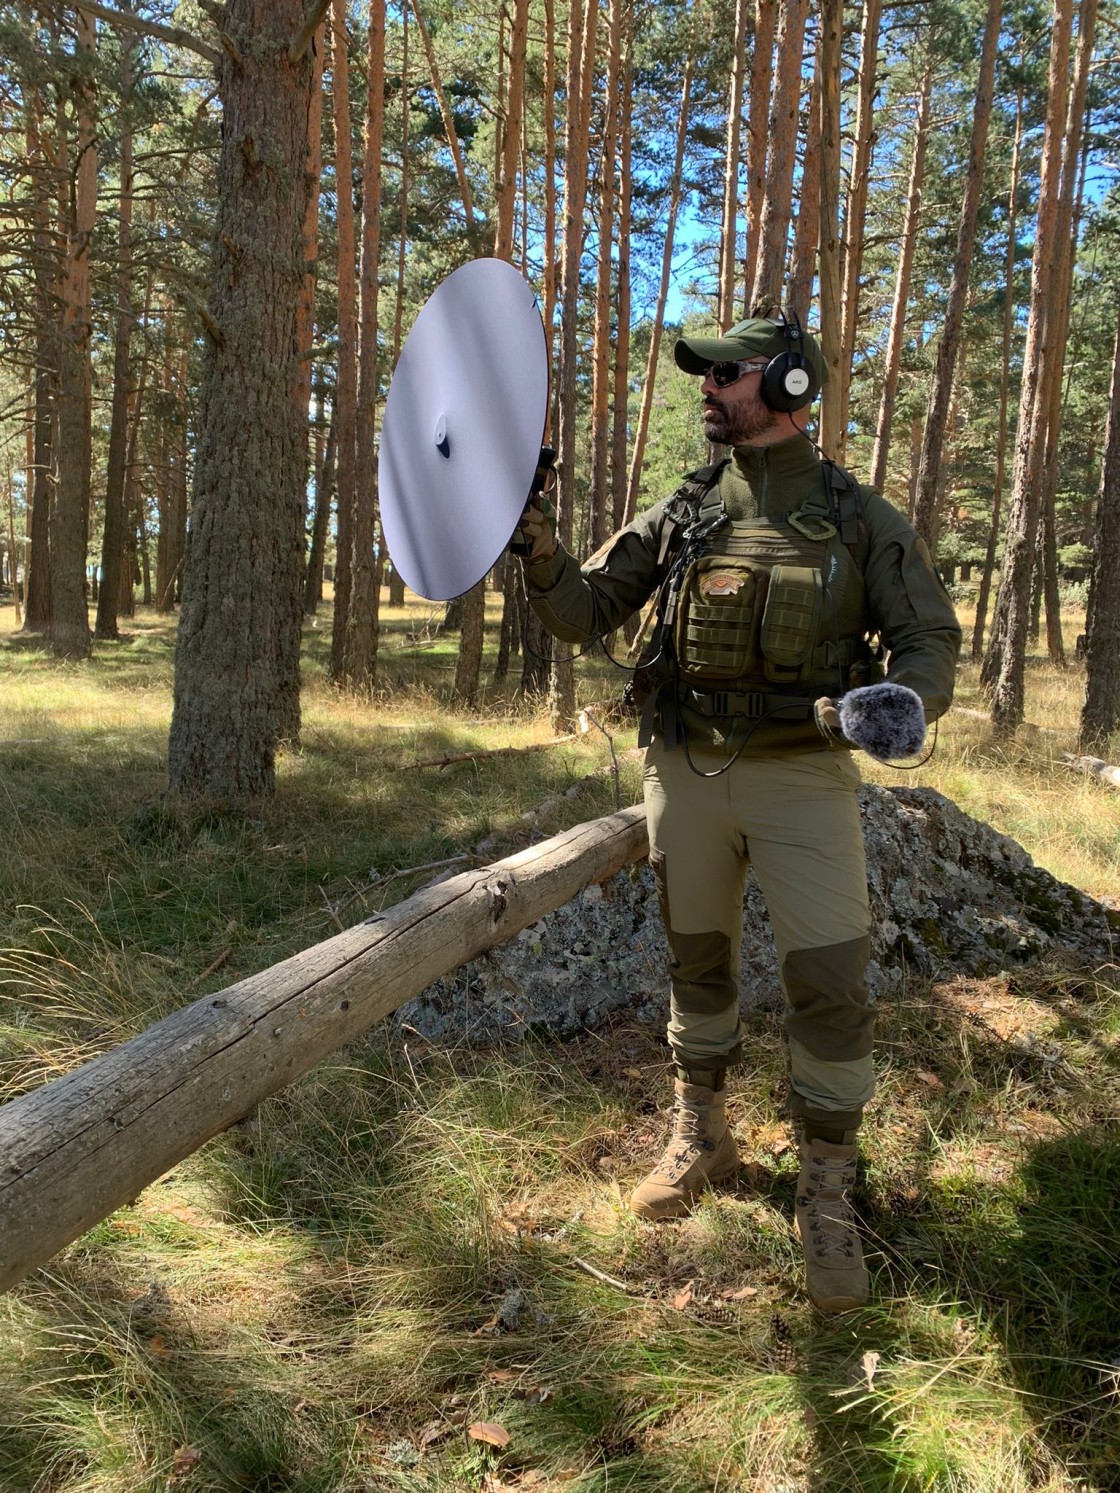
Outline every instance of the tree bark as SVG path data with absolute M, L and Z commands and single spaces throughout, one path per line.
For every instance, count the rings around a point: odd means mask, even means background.
M 882 0 L 864 0 L 860 59 L 858 73 L 858 93 L 851 170 L 845 205 L 842 239 L 843 256 L 841 376 L 839 394 L 840 460 L 845 456 L 850 396 L 851 373 L 859 316 L 859 299 L 869 175 L 874 135 L 874 101 L 878 60 L 878 39 Z
M 803 40 L 809 0 L 782 0 L 777 39 L 777 70 L 768 126 L 768 152 L 765 195 L 761 215 L 758 257 L 751 294 L 752 310 L 781 304 L 792 198 L 793 173 L 798 132 Z M 825 8 L 822 4 L 822 27 Z
M 744 318 L 750 315 L 765 193 L 767 152 L 767 120 L 773 69 L 774 38 L 777 19 L 777 0 L 756 0 L 754 39 L 752 54 L 747 129 L 747 203 L 742 281 L 742 313 Z
M 1078 750 L 1083 753 L 1106 749 L 1111 734 L 1120 729 L 1120 324 L 1118 320 L 1099 494 L 1093 534 L 1094 561 L 1091 573 L 1086 620 L 1086 691 L 1079 725 Z
M 0 1290 L 6 1290 L 174 1165 L 347 1042 L 358 1038 L 435 980 L 510 938 L 593 883 L 605 881 L 648 851 L 644 809 L 635 807 L 577 827 L 488 867 L 467 872 L 421 890 L 395 907 L 269 969 L 179 1010 L 141 1035 L 0 1108 Z
M 439 107 L 446 137 L 452 156 L 463 204 L 467 235 L 471 238 L 474 228 L 473 200 L 452 112 L 448 105 L 433 47 L 417 0 L 408 0 L 417 25 Z
M 499 184 L 496 196 L 497 215 L 494 246 L 494 256 L 512 263 L 518 158 L 524 97 L 524 76 L 528 19 L 528 0 L 515 0 L 510 37 L 510 52 L 505 108 L 499 142 Z M 464 704 L 473 705 L 478 695 L 485 638 L 486 580 L 483 576 L 462 598 L 460 641 L 454 684 L 454 697 Z
M 821 27 L 820 156 L 820 240 L 819 261 L 822 355 L 830 376 L 822 391 L 819 442 L 826 455 L 836 460 L 841 445 L 840 404 L 841 315 L 839 246 L 840 86 L 843 0 L 821 0 Z
M 1023 124 L 1023 90 L 1021 82 L 1017 96 L 1016 115 L 1008 209 L 1008 236 L 1005 262 L 1003 327 L 996 457 L 989 531 L 978 595 L 971 648 L 971 659 L 978 664 L 982 661 L 988 608 L 1001 527 L 1002 502 L 1005 482 L 1011 350 L 1015 308 L 1014 279 L 1017 245 L 1018 200 Z
M 751 0 L 736 0 L 729 85 L 724 161 L 724 172 L 718 291 L 717 326 L 722 333 L 736 321 L 736 294 L 737 237 L 743 103 L 745 79 L 747 19 Z
M 56 656 L 86 658 L 92 651 L 86 590 L 91 458 L 91 321 L 90 258 L 96 217 L 97 173 L 93 70 L 96 45 L 95 23 L 80 5 L 75 10 L 76 48 L 80 71 L 74 82 L 77 138 L 73 213 L 68 225 L 68 245 L 63 287 L 58 396 L 58 481 L 50 512 L 51 647 Z
M 587 188 L 588 139 L 598 5 L 596 0 L 572 0 L 569 13 L 565 133 L 565 180 L 560 349 L 558 377 L 558 535 L 568 549 L 572 545 L 577 452 L 576 401 L 580 267 Z M 553 641 L 549 687 L 549 715 L 554 734 L 563 734 L 573 726 L 575 707 L 574 677 L 568 647 Z
M 611 514 L 614 531 L 623 526 L 627 493 L 627 445 L 629 418 L 629 381 L 631 296 L 632 119 L 634 0 L 628 0 L 624 14 L 621 62 L 618 245 L 618 268 L 616 284 L 615 346 L 611 472 Z
M 816 273 L 820 240 L 821 184 L 821 111 L 819 105 L 821 94 L 821 27 L 817 28 L 813 76 L 809 87 L 808 120 L 799 189 L 798 210 L 785 303 L 798 315 L 804 325 L 808 324 L 813 282 Z
M 336 454 L 336 429 L 334 408 L 332 404 L 322 460 L 317 467 L 315 486 L 315 502 L 310 551 L 308 559 L 304 597 L 304 613 L 314 615 L 322 599 L 324 563 L 331 502 L 333 492 Z M 320 392 L 320 411 L 323 396 Z
M 613 517 L 613 496 L 611 488 L 611 409 L 615 377 L 611 331 L 612 309 L 612 251 L 615 221 L 615 165 L 617 153 L 622 0 L 609 0 L 607 39 L 607 67 L 603 87 L 603 135 L 601 152 L 596 293 L 592 356 L 592 399 L 591 403 L 589 497 L 591 551 L 597 551 L 611 532 Z
M 932 90 L 933 65 L 932 54 L 923 74 L 912 151 L 907 193 L 907 202 L 891 316 L 880 406 L 873 452 L 870 485 L 882 493 L 885 489 L 888 458 L 899 378 L 914 257 L 918 234 L 926 153 L 929 134 L 930 103 Z
M 169 756 L 171 791 L 237 800 L 274 790 L 276 752 L 298 713 L 298 660 L 286 645 L 293 633 L 298 640 L 303 564 L 303 518 L 307 431 L 295 398 L 297 310 L 306 271 L 303 235 L 308 190 L 306 167 L 313 70 L 311 59 L 289 60 L 290 42 L 304 20 L 304 0 L 228 0 L 225 25 L 241 59 L 225 58 L 219 75 L 224 117 L 218 170 L 218 210 L 211 268 L 210 314 L 213 330 L 205 354 L 201 389 L 192 527 L 185 569 Z
M 988 0 L 974 108 L 974 118 L 954 263 L 942 330 L 938 345 L 926 417 L 913 523 L 919 535 L 934 553 L 939 520 L 937 502 L 948 410 L 951 397 L 962 323 L 968 295 L 970 270 L 983 182 L 983 173 L 991 109 L 1002 0 Z
M 1038 529 L 1039 495 L 1045 452 L 1045 405 L 1043 397 L 1048 359 L 1053 355 L 1054 319 L 1052 270 L 1058 245 L 1062 134 L 1065 123 L 1072 24 L 1072 0 L 1054 0 L 1049 76 L 1049 93 L 1043 145 L 1040 188 L 1016 448 L 1015 470 L 1002 573 L 992 637 L 982 673 L 992 690 L 992 726 L 998 735 L 1009 735 L 1023 721 L 1025 706 L 1025 665 L 1031 602 L 1031 581 Z
M 636 511 L 657 372 L 669 287 L 677 221 L 682 191 L 683 166 L 690 111 L 693 74 L 693 57 L 691 51 L 685 62 L 676 129 L 674 165 L 669 187 L 669 206 L 664 238 L 658 296 L 654 314 L 642 397 L 632 451 L 626 505 L 623 522 L 630 522 Z
M 38 89 L 29 86 L 25 96 L 26 145 L 31 209 L 31 258 L 34 282 L 35 362 L 31 399 L 26 490 L 28 495 L 27 542 L 23 627 L 26 633 L 49 633 L 50 623 L 49 516 L 53 482 L 55 403 L 57 368 L 58 317 L 54 304 L 59 295 L 58 278 L 53 254 L 50 212 L 50 186 L 42 137 L 42 107 Z
M 130 348 L 134 317 L 132 299 L 132 249 L 131 245 L 133 152 L 131 112 L 132 76 L 132 35 L 126 31 L 120 47 L 120 140 L 117 278 L 117 295 L 112 400 L 104 511 L 101 574 L 94 635 L 101 640 L 118 638 L 117 611 L 121 566 L 128 412 L 130 396 Z M 124 10 L 130 9 L 129 0 L 124 0 Z
M 346 645 L 351 593 L 354 520 L 357 489 L 358 311 L 355 291 L 357 274 L 346 0 L 334 0 L 332 59 L 335 147 L 338 325 L 338 346 L 335 400 L 337 447 L 337 506 L 332 643 L 329 670 L 332 680 L 340 685 L 346 681 Z
M 376 680 L 377 633 L 379 620 L 380 570 L 376 548 L 377 510 L 377 463 L 375 445 L 379 375 L 378 344 L 378 281 L 380 246 L 385 58 L 385 0 L 369 0 L 368 85 L 367 124 L 363 165 L 363 202 L 360 286 L 359 375 L 357 407 L 355 499 L 351 563 L 351 593 L 348 611 L 342 676 L 351 687 L 371 690 Z
M 1097 0 L 1082 0 L 1079 17 L 1077 50 L 1064 134 L 1063 159 L 1059 221 L 1069 225 L 1069 231 L 1059 233 L 1052 296 L 1055 320 L 1053 357 L 1049 360 L 1045 398 L 1046 451 L 1039 505 L 1044 519 L 1045 596 L 1049 661 L 1063 669 L 1066 663 L 1061 623 L 1057 557 L 1055 504 L 1058 472 L 1058 446 L 1062 427 L 1065 350 L 1067 345 L 1073 293 L 1074 247 L 1079 237 L 1082 201 L 1083 164 L 1081 142 L 1085 123 L 1087 90 L 1095 39 Z

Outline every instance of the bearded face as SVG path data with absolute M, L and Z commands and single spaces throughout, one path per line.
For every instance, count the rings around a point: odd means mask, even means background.
M 773 429 L 779 417 L 761 399 L 761 373 L 753 372 L 744 375 L 733 384 L 721 389 L 706 377 L 701 386 L 703 402 L 702 416 L 706 438 L 713 444 L 746 445 Z

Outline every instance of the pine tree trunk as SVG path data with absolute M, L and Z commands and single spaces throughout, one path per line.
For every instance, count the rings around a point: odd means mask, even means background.
M 1053 269 L 1054 282 L 1051 298 L 1054 311 L 1053 353 L 1048 370 L 1046 396 L 1046 454 L 1039 505 L 1044 519 L 1045 593 L 1049 661 L 1063 669 L 1066 663 L 1061 623 L 1058 577 L 1055 509 L 1058 469 L 1058 448 L 1062 424 L 1065 350 L 1067 345 L 1072 302 L 1074 250 L 1080 231 L 1084 159 L 1081 150 L 1089 75 L 1093 54 L 1098 0 L 1082 0 L 1079 18 L 1078 42 L 1065 128 L 1059 221 L 1070 225 L 1068 233 L 1059 234 L 1057 259 Z
M 914 257 L 918 234 L 926 152 L 929 135 L 930 102 L 932 89 L 933 63 L 931 58 L 924 71 L 919 97 L 907 193 L 907 205 L 896 279 L 882 389 L 871 468 L 870 485 L 882 493 L 885 489 L 888 458 L 899 378 Z
M 310 550 L 307 565 L 304 598 L 304 614 L 314 615 L 322 600 L 324 563 L 331 502 L 334 486 L 336 443 L 334 411 L 332 407 L 322 459 L 317 468 L 315 484 L 315 503 Z M 323 396 L 320 392 L 320 410 Z
M 614 531 L 623 526 L 626 506 L 627 484 L 627 444 L 629 417 L 629 382 L 631 295 L 632 118 L 634 4 L 628 3 L 624 12 L 621 68 L 618 245 L 618 268 L 616 286 L 616 327 L 611 458 L 611 518 Z
M 131 250 L 133 149 L 130 104 L 132 85 L 132 36 L 126 30 L 121 38 L 120 73 L 121 107 L 119 112 L 120 128 L 117 294 L 112 401 L 106 482 L 101 563 L 101 583 L 98 594 L 94 636 L 101 639 L 118 638 L 117 609 L 124 511 L 125 461 L 130 386 L 130 347 L 133 324 Z
M 768 153 L 765 196 L 762 208 L 758 255 L 751 296 L 752 310 L 765 309 L 782 303 L 787 240 L 790 222 L 793 178 L 798 130 L 803 40 L 809 0 L 782 0 L 777 39 L 777 69 L 768 126 Z
M 495 257 L 512 262 L 518 157 L 524 94 L 523 90 L 528 18 L 528 0 L 514 0 L 514 11 L 510 37 L 510 53 L 505 107 L 499 143 L 500 149 L 499 184 L 496 196 L 497 216 L 494 249 Z M 454 697 L 465 705 L 474 704 L 478 694 L 485 637 L 486 578 L 482 577 L 464 596 L 459 647 L 454 684 Z
M 472 194 L 466 172 L 462 148 L 455 125 L 453 112 L 449 107 L 431 40 L 417 0 L 409 0 L 409 5 L 417 25 L 437 100 L 449 148 L 451 152 L 462 199 L 468 238 L 472 237 L 475 224 Z
M 1002 573 L 992 637 L 982 675 L 992 688 L 992 725 L 1001 736 L 1012 733 L 1023 720 L 1025 708 L 1025 663 L 1031 604 L 1031 583 L 1038 529 L 1039 496 L 1045 453 L 1045 380 L 1054 337 L 1053 268 L 1060 234 L 1069 228 L 1059 222 L 1062 136 L 1065 122 L 1072 23 L 1072 0 L 1054 0 L 1049 77 L 1049 94 L 1044 135 L 1038 209 L 1016 449 L 1015 470 Z
M 849 186 L 845 204 L 843 231 L 841 383 L 839 392 L 840 460 L 844 458 L 847 436 L 851 375 L 859 316 L 859 299 L 869 175 L 874 135 L 874 100 L 878 59 L 878 38 L 882 0 L 864 0 L 855 130 Z
M 359 376 L 357 408 L 355 498 L 351 564 L 351 593 L 346 626 L 343 676 L 354 689 L 369 690 L 375 685 L 380 592 L 380 570 L 376 548 L 377 508 L 377 463 L 375 445 L 379 375 L 377 337 L 380 246 L 383 118 L 385 66 L 385 0 L 370 0 L 367 80 L 368 86 L 368 111 L 363 167 L 363 217 L 360 283 Z
M 642 396 L 631 458 L 626 505 L 623 521 L 628 523 L 635 514 L 641 479 L 645 448 L 653 400 L 665 312 L 668 296 L 677 220 L 681 197 L 684 157 L 690 112 L 693 71 L 693 58 L 690 52 L 685 64 L 676 130 L 674 167 L 669 186 L 668 222 L 665 229 L 658 297 L 655 309 Z
M 304 21 L 304 0 L 228 0 L 224 24 L 240 62 L 224 55 L 220 68 L 223 126 L 218 171 L 218 205 L 211 265 L 210 325 L 201 383 L 191 536 L 185 570 L 169 756 L 171 791 L 237 800 L 274 790 L 276 754 L 298 711 L 298 673 L 282 641 L 298 631 L 303 571 L 303 513 L 307 431 L 295 398 L 297 310 L 306 270 L 303 236 L 308 190 L 306 169 L 313 66 L 306 54 L 293 63 L 288 52 Z
M 563 545 L 572 547 L 577 449 L 576 394 L 580 268 L 586 198 L 590 101 L 598 10 L 597 0 L 572 0 L 569 18 L 565 134 L 565 185 L 561 307 L 562 313 L 558 387 L 558 533 Z M 559 735 L 572 728 L 575 708 L 574 676 L 568 648 L 554 641 L 549 687 L 549 713 L 553 731 Z
M 351 598 L 354 521 L 357 492 L 358 315 L 355 290 L 357 278 L 346 0 L 334 0 L 332 56 L 335 149 L 338 318 L 338 346 L 335 400 L 337 440 L 337 506 L 332 645 L 329 668 L 331 679 L 340 684 L 346 681 L 346 647 Z
M 747 129 L 747 204 L 742 283 L 742 315 L 749 316 L 760 237 L 762 212 L 765 194 L 768 135 L 767 123 L 773 68 L 774 39 L 777 20 L 777 0 L 756 0 L 754 39 L 752 54 Z
M 830 376 L 822 391 L 819 442 L 827 457 L 836 459 L 841 443 L 839 388 L 840 384 L 841 324 L 839 243 L 838 234 L 840 154 L 840 85 L 843 0 L 821 0 L 820 37 L 821 74 L 820 111 L 820 242 L 819 261 L 822 355 Z
M 32 412 L 33 431 L 26 491 L 29 495 L 27 533 L 29 552 L 26 568 L 23 627 L 27 633 L 48 633 L 50 626 L 50 586 L 49 537 L 54 451 L 55 384 L 57 369 L 57 313 L 53 304 L 59 292 L 53 260 L 47 172 L 42 140 L 41 107 L 38 92 L 29 88 L 25 100 L 27 154 L 32 204 L 32 244 L 36 333 Z
M 600 166 L 597 274 L 592 359 L 592 401 L 591 405 L 589 494 L 590 516 L 590 550 L 597 551 L 608 536 L 613 518 L 613 496 L 611 488 L 611 429 L 610 414 L 614 384 L 611 329 L 612 307 L 612 252 L 615 217 L 615 167 L 618 131 L 618 85 L 620 61 L 622 0 L 609 0 L 607 39 L 607 67 L 603 90 L 603 134 Z
M 725 331 L 736 321 L 736 299 L 737 229 L 743 105 L 746 57 L 745 53 L 748 12 L 752 0 L 736 0 L 724 154 L 724 171 L 717 322 L 720 331 Z
M 68 245 L 63 290 L 58 394 L 57 485 L 50 511 L 51 648 L 57 656 L 87 658 L 91 650 L 86 587 L 91 459 L 91 325 L 90 254 L 96 218 L 97 162 L 93 91 L 93 72 L 96 43 L 95 24 L 89 12 L 76 7 L 76 55 L 82 71 L 72 84 L 76 95 L 77 137 L 73 215 L 68 225 Z
M 401 105 L 401 150 L 399 196 L 400 227 L 399 231 L 392 352 L 392 364 L 395 369 L 401 348 L 408 232 L 410 109 L 409 76 L 409 8 L 407 4 L 402 6 L 400 18 L 401 28 L 401 66 L 400 83 Z
M 550 369 L 555 367 L 554 349 L 556 340 L 555 313 L 558 297 L 557 274 L 556 191 L 556 111 L 548 103 L 556 97 L 555 0 L 544 0 L 544 31 L 543 54 L 545 106 L 543 110 L 544 142 L 542 315 L 544 322 Z M 544 695 L 549 685 L 551 640 L 543 624 L 527 606 L 521 619 L 522 665 L 518 693 L 524 697 L 534 699 Z M 550 409 L 546 427 L 546 439 L 551 441 L 552 410 Z
M 1080 721 L 1078 752 L 1104 751 L 1112 733 L 1120 729 L 1120 326 L 1118 322 L 1099 494 L 1093 536 L 1094 555 L 1086 617 L 1086 692 Z
M 799 188 L 798 213 L 793 245 L 786 301 L 786 305 L 795 312 L 804 324 L 808 324 L 813 282 L 816 274 L 820 239 L 821 185 L 821 30 L 818 26 L 816 39 L 814 69 L 809 91 L 808 121 Z
M 914 527 L 933 553 L 939 520 L 937 502 L 948 410 L 951 397 L 962 323 L 969 290 L 969 277 L 982 189 L 984 165 L 991 109 L 1002 0 L 988 0 L 976 94 L 970 149 L 953 269 L 929 396 L 915 506 Z
M 1017 98 L 1016 117 L 1008 207 L 1008 234 L 1005 263 L 1003 328 L 996 458 L 989 530 L 977 602 L 970 657 L 978 664 L 982 661 L 988 608 L 1001 527 L 1000 523 L 1005 482 L 1011 351 L 1014 316 L 1014 279 L 1017 245 L 1018 200 L 1023 124 L 1023 88 L 1020 82 Z

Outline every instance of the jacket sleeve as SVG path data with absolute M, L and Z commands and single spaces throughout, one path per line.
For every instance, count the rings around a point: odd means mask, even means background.
M 658 562 L 663 504 L 657 504 L 615 535 L 583 565 L 560 546 L 549 560 L 525 566 L 529 603 L 551 635 L 571 644 L 583 644 L 612 631 L 642 606 L 656 588 L 661 576 Z
M 865 572 L 866 594 L 871 617 L 889 654 L 887 681 L 910 687 L 923 698 L 928 720 L 944 714 L 951 704 L 962 637 L 954 605 L 937 573 L 927 547 L 903 515 L 877 493 L 865 489 L 863 502 L 868 525 L 869 551 Z

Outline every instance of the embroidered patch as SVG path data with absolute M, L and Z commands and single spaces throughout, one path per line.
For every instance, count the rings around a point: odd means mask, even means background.
M 699 590 L 702 597 L 712 597 L 735 596 L 742 590 L 744 583 L 744 576 L 718 572 L 709 572 L 700 579 Z

